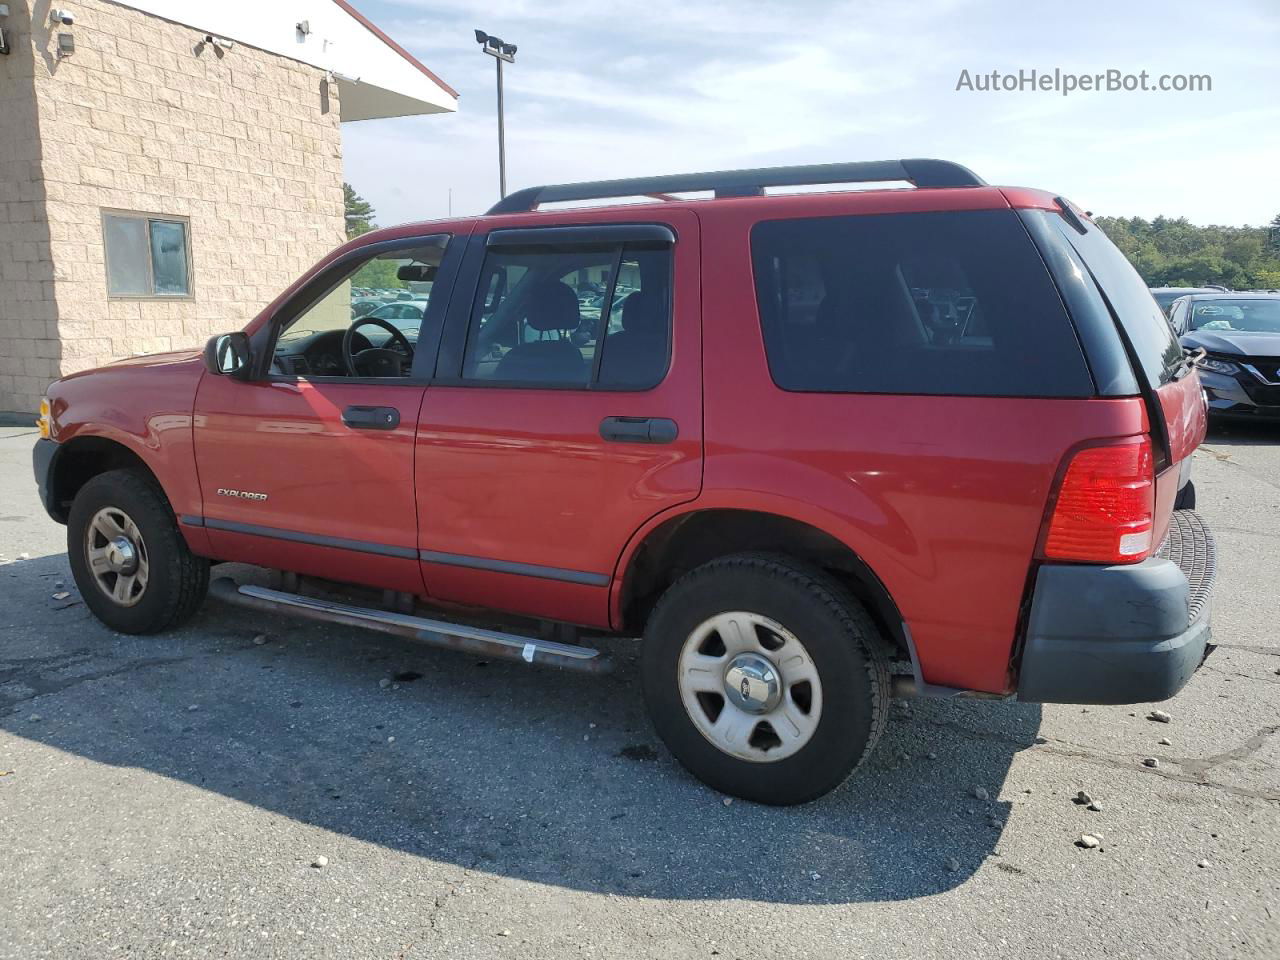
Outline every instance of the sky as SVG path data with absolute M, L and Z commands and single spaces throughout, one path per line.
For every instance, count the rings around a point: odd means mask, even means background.
M 498 197 L 495 66 L 473 39 L 476 27 L 519 45 L 515 64 L 504 66 L 508 191 L 535 184 L 761 166 L 932 156 L 961 162 L 990 183 L 1049 188 L 1098 215 L 1186 217 L 1197 224 L 1265 225 L 1280 209 L 1280 0 L 1076 0 L 1068 4 L 1043 0 L 792 0 L 651 0 L 610 3 L 603 0 L 355 0 L 356 7 L 460 93 L 458 113 L 346 123 L 343 130 L 346 179 L 376 207 L 379 225 L 456 215 L 480 214 Z M 1213 86 L 1208 92 L 957 91 L 962 75 L 1031 71 L 1081 73 L 1208 74 Z

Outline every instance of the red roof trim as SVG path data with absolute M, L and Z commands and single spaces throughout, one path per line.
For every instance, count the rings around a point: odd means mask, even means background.
M 357 10 L 346 0 L 333 0 L 337 5 L 354 18 L 416 68 L 456 99 L 460 94 L 409 53 L 372 22 Z

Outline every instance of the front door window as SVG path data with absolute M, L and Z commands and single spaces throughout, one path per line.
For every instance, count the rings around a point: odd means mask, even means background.
M 278 376 L 369 378 L 398 378 L 410 376 L 419 341 L 433 343 L 442 310 L 431 310 L 431 291 L 449 237 L 442 236 L 417 239 L 414 246 L 393 249 L 350 265 L 321 296 L 282 327 L 275 345 L 271 372 Z

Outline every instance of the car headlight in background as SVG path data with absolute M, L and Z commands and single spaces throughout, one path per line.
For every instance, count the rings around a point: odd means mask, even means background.
M 1197 364 L 1200 368 L 1216 373 L 1226 375 L 1232 375 L 1238 372 L 1239 368 L 1237 364 L 1230 361 L 1220 359 L 1209 356 L 1205 356 L 1200 359 Z
M 39 416 L 36 422 L 41 437 L 46 439 L 50 437 L 52 424 L 51 417 L 51 406 L 48 398 L 42 398 L 39 407 Z

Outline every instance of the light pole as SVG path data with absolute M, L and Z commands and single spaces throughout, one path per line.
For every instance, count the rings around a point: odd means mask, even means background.
M 497 93 L 498 139 L 500 186 L 500 197 L 505 198 L 506 192 L 504 116 L 503 95 L 503 62 L 513 63 L 517 48 L 515 44 L 511 44 L 477 29 L 474 34 L 477 42 L 481 44 L 483 52 L 495 58 L 497 70 Z

